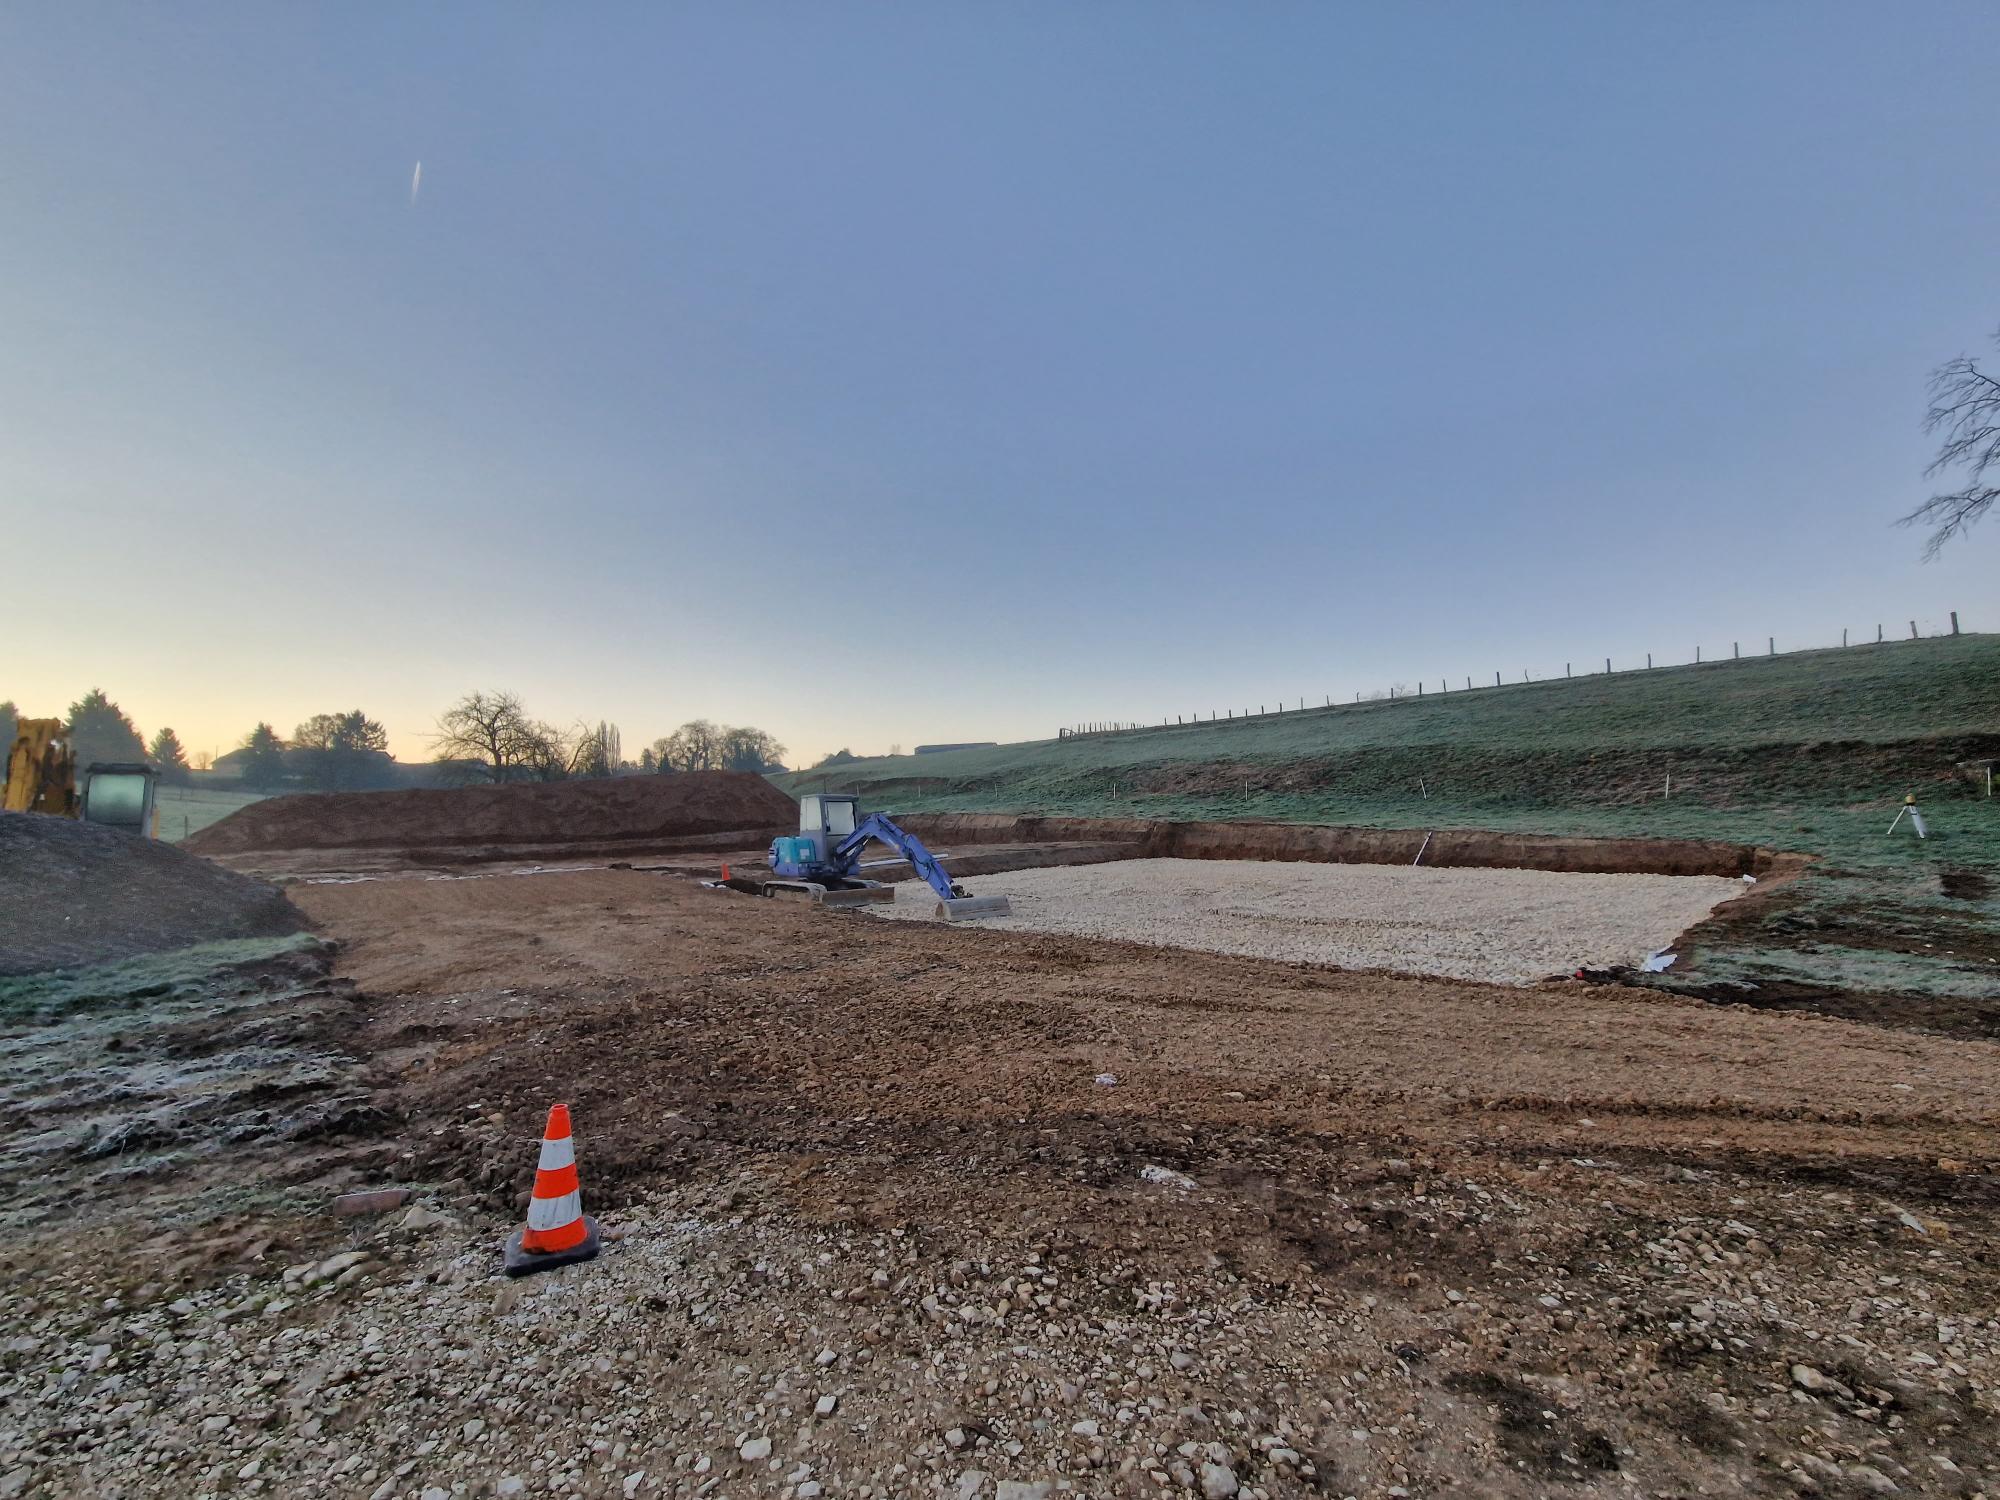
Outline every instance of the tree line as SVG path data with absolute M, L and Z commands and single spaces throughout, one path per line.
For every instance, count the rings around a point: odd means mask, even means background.
M 165 726 L 147 742 L 127 715 L 99 688 L 93 688 L 69 707 L 62 720 L 79 768 L 95 763 L 154 763 L 168 782 L 184 785 L 193 766 L 174 729 Z M 0 746 L 10 751 L 24 714 L 12 700 L 0 702 Z M 0 759 L 0 780 L 4 779 L 5 763 Z
M 766 731 L 695 719 L 642 749 L 637 762 L 624 758 L 619 726 L 605 721 L 562 728 L 533 717 L 512 692 L 473 692 L 441 713 L 431 739 L 433 778 L 458 783 L 534 781 L 714 770 L 781 771 L 785 747 Z M 296 726 L 288 739 L 269 722 L 258 722 L 233 750 L 217 758 L 204 751 L 189 755 L 172 727 L 161 728 L 148 743 L 125 712 L 100 688 L 92 688 L 62 718 L 79 768 L 95 763 L 151 761 L 169 784 L 188 785 L 193 771 L 221 771 L 256 791 L 377 789 L 408 782 L 389 751 L 386 728 L 360 709 L 317 714 Z M 0 701 L 0 780 L 23 714 L 12 701 Z
M 571 777 L 729 770 L 763 773 L 783 770 L 785 747 L 760 728 L 722 726 L 705 719 L 692 720 L 643 748 L 637 761 L 624 760 L 617 726 L 579 724 L 566 731 L 532 716 L 513 692 L 482 691 L 467 694 L 440 715 L 432 742 L 435 761 L 450 779 L 493 783 L 522 780 L 557 780 Z

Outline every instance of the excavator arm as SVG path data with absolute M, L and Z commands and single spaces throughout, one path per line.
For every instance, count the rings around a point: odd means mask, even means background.
M 944 902 L 965 899 L 965 892 L 951 880 L 945 869 L 920 841 L 881 813 L 869 815 L 831 851 L 833 862 L 848 873 L 856 869 L 858 853 L 871 839 L 885 844 L 901 856 Z

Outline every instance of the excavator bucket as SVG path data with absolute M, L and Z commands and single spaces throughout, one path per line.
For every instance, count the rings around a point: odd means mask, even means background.
M 945 921 L 963 921 L 1012 915 L 1008 898 L 1001 896 L 966 896 L 942 900 L 937 903 L 934 915 Z

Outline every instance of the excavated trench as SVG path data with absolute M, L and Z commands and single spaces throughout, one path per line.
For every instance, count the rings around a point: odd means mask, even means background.
M 1391 830 L 1265 822 L 1220 822 L 969 814 L 913 814 L 898 821 L 934 848 L 975 849 L 950 861 L 954 872 L 969 874 L 1041 864 L 1070 864 L 1134 858 L 1212 859 L 1408 865 L 1447 868 L 1522 869 L 1572 873 L 1754 876 L 1760 881 L 1792 879 L 1810 863 L 1809 857 L 1759 846 L 1718 841 L 1650 838 L 1599 838 L 1460 830 Z M 976 846 L 1005 845 L 1016 860 L 985 862 Z M 1054 857 L 1028 858 L 1036 846 L 1061 846 Z
M 1629 973 L 1744 892 L 1746 876 L 1767 890 L 1799 874 L 1807 860 L 1757 846 L 1710 841 L 1575 838 L 1453 830 L 1426 832 L 1269 823 L 1186 822 L 938 813 L 899 820 L 941 856 L 954 878 L 974 878 L 973 894 L 1009 898 L 1014 914 L 986 924 L 999 929 L 1058 933 L 1361 969 L 1380 969 L 1515 984 L 1586 970 Z M 893 905 L 870 908 L 878 917 L 923 918 L 933 904 L 906 888 Z M 884 860 L 866 871 L 877 879 L 906 880 L 909 866 Z M 1314 867 L 1281 875 L 1284 863 Z

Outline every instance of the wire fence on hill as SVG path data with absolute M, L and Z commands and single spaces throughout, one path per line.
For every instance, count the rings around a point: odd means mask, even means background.
M 1224 725 L 1304 713 L 1324 713 L 1382 701 L 1483 691 L 1525 684 L 1680 667 L 1718 665 L 1749 659 L 1762 659 L 1836 649 L 1829 644 L 1778 652 L 1775 637 L 1766 637 L 1765 651 L 1745 656 L 1741 641 L 1731 641 L 1729 654 L 1704 656 L 1704 647 L 1696 645 L 1692 661 L 1656 662 L 1653 653 L 1646 653 L 1644 664 L 1615 667 L 1613 658 L 1592 659 L 1579 674 L 1573 661 L 1565 664 L 1560 678 L 1551 673 L 1538 678 L 1525 668 L 1516 680 L 1495 669 L 1491 682 L 1466 674 L 1463 687 L 1453 687 L 1454 679 L 1440 678 L 1434 693 L 1428 680 L 1355 694 L 1351 701 L 1322 694 L 1322 704 L 1312 705 L 1308 696 L 1250 707 L 1211 709 L 1206 713 L 1164 715 L 1159 723 L 1128 721 L 1089 721 L 1059 728 L 1058 739 L 1151 732 L 1167 729 Z M 1928 638 L 1956 637 L 1961 634 L 1957 610 L 1948 611 L 1948 624 L 1924 634 L 1915 619 L 1908 621 L 1908 636 L 1890 634 L 1884 624 L 1876 625 L 1873 638 L 1850 639 L 1850 628 L 1842 628 L 1839 648 L 1875 646 Z

